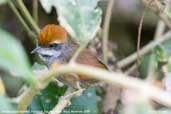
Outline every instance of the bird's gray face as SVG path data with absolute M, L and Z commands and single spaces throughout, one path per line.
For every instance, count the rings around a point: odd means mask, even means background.
M 60 61 L 62 54 L 62 52 L 63 44 L 62 44 L 52 43 L 54 44 L 49 44 L 51 45 L 44 47 L 46 46 L 39 46 L 34 49 L 31 53 L 38 53 L 40 58 L 48 65 L 52 63 L 50 62 L 53 62 L 53 60 L 58 60 L 59 59 Z

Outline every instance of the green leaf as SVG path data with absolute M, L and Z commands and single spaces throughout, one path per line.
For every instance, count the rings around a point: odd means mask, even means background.
M 40 0 L 41 3 L 46 12 L 50 12 L 52 8 L 52 6 L 54 6 L 58 12 L 58 19 L 60 23 L 67 31 L 72 37 L 74 40 L 80 43 L 86 43 L 93 39 L 95 36 L 97 32 L 100 27 L 102 10 L 101 9 L 97 7 L 98 0 L 50 0 L 52 1 L 46 0 Z
M 163 63 L 162 67 L 162 71 L 164 67 L 165 71 L 164 72 L 166 73 L 171 72 L 171 62 L 170 64 L 171 56 L 171 41 L 169 40 L 166 42 L 165 42 L 162 44 L 158 46 L 154 49 L 154 53 L 156 57 L 156 62 L 158 62 L 158 66 L 160 67 L 161 66 L 160 63 Z
M 2 80 L 4 83 L 6 91 L 6 94 L 11 97 L 15 97 L 18 96 L 19 90 L 23 87 L 24 83 L 23 79 L 19 78 L 21 77 L 17 77 L 10 75 L 11 74 L 4 72 L 3 74 L 1 71 L 1 76 Z
M 9 114 L 15 111 L 16 111 L 14 105 L 13 106 L 11 102 L 10 99 L 6 98 L 8 97 L 2 96 L 0 94 L 0 114 Z M 11 111 L 11 112 L 10 113 L 10 111 Z
M 40 2 L 42 6 L 46 12 L 46 13 L 50 13 L 54 4 L 57 3 L 57 0 L 50 0 L 52 1 L 46 0 L 40 0 Z
M 3 4 L 7 2 L 9 0 L 0 0 L 0 4 Z
M 33 84 L 34 80 L 34 78 L 32 74 L 30 65 L 29 64 L 28 59 L 23 48 L 19 42 L 12 36 L 8 33 L 0 29 L 0 68 L 5 70 L 16 76 L 22 77 L 23 78 L 29 82 L 31 84 Z
M 43 70 L 48 68 L 45 66 L 45 65 L 37 63 L 38 62 L 35 62 L 32 67 L 32 70 Z
M 37 95 L 33 98 L 32 102 L 28 108 L 27 110 L 31 113 L 29 114 L 33 114 L 34 111 L 37 111 L 46 113 L 53 109 L 54 105 L 55 107 L 58 102 L 58 99 L 65 93 L 66 89 L 66 87 L 59 87 L 54 83 L 50 83 L 47 88 L 46 88 L 43 90 Z M 97 112 L 97 108 L 96 97 L 95 88 L 90 88 L 83 92 L 84 93 L 80 96 L 78 96 L 71 99 L 71 105 L 63 110 L 62 114 L 66 114 L 66 112 L 71 112 L 72 110 L 72 114 L 77 114 L 76 111 L 83 112 L 83 111 L 87 114 L 96 114 Z
M 65 108 L 62 113 L 63 114 L 69 113 L 74 114 L 97 114 L 97 107 L 96 96 L 96 92 L 95 87 L 90 87 L 92 88 L 89 88 L 82 93 L 82 95 L 75 97 L 74 96 L 71 100 L 71 104 L 70 106 Z
M 152 52 L 151 54 L 143 56 L 141 60 L 141 63 L 139 67 L 140 77 L 143 79 L 147 78 L 147 77 L 149 74 L 148 73 L 153 71 L 154 73 L 157 68 L 157 61 L 155 57 L 156 57 Z
M 39 111 L 48 113 L 47 112 L 49 111 L 57 104 L 59 97 L 63 95 L 65 93 L 66 89 L 66 87 L 58 87 L 57 84 L 53 83 L 50 83 L 48 86 L 37 95 L 33 98 L 32 102 L 28 108 L 27 110 L 30 112 L 33 112 L 30 114 L 33 114 L 34 111 Z

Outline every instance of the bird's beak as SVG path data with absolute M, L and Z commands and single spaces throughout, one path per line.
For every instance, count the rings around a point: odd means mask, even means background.
M 38 46 L 30 52 L 32 53 L 30 54 L 39 53 L 39 51 L 42 49 L 40 48 L 42 47 Z

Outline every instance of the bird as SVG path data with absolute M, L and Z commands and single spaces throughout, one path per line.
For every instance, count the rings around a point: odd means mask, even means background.
M 43 27 L 38 35 L 38 46 L 30 53 L 37 53 L 42 61 L 46 64 L 49 69 L 53 63 L 64 64 L 68 63 L 80 45 L 77 43 L 69 41 L 69 39 L 66 31 L 62 26 L 54 24 L 48 24 Z M 80 53 L 76 60 L 77 63 L 90 66 L 106 69 L 107 69 L 107 67 L 103 62 L 103 61 L 98 58 L 92 51 L 86 48 Z M 96 79 L 93 79 L 85 75 L 79 75 L 72 73 L 68 74 L 66 74 L 62 76 L 60 76 L 60 81 L 64 82 L 77 88 L 74 83 L 77 81 L 79 82 L 81 86 L 85 87 L 89 87 L 95 83 L 98 82 Z

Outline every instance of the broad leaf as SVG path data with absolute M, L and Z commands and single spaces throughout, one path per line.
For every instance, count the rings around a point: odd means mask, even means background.
M 18 96 L 18 94 L 21 88 L 23 87 L 24 83 L 23 79 L 21 79 L 21 77 L 12 76 L 12 75 L 6 72 L 1 72 L 1 77 L 5 87 L 6 93 L 9 97 L 14 97 Z
M 16 111 L 14 105 L 12 105 L 11 101 L 9 101 L 11 100 L 6 97 L 1 95 L 0 96 L 0 114 L 7 114 L 14 113 Z
M 38 62 L 35 62 L 32 67 L 32 70 L 36 71 L 37 70 L 43 70 L 48 68 L 45 66 L 45 65 L 37 63 Z
M 0 29 L 0 68 L 10 72 L 12 74 L 16 76 L 19 76 L 25 79 L 30 83 L 33 83 L 34 79 L 32 74 L 31 72 L 31 68 L 28 61 L 27 57 L 23 48 L 21 45 L 13 36 L 6 32 Z
M 81 113 L 79 114 L 97 114 L 97 107 L 96 96 L 96 92 L 95 87 L 92 87 L 88 89 L 82 93 L 82 95 L 74 97 L 71 100 L 71 104 L 70 106 L 65 108 L 62 113 L 63 114 L 70 113 L 77 114 Z
M 101 17 L 102 11 L 101 9 L 97 7 L 98 0 L 50 0 L 52 1 L 46 0 L 40 0 L 41 3 L 43 7 L 48 13 L 51 11 L 53 5 L 55 7 L 58 12 L 58 19 L 60 23 L 67 31 L 72 37 L 74 40 L 80 43 L 86 43 L 93 39 L 95 36 L 100 26 L 101 21 Z
M 143 56 L 141 60 L 141 64 L 139 65 L 139 69 L 140 77 L 143 79 L 148 78 L 146 77 L 150 74 L 147 73 L 151 72 L 155 72 L 157 68 L 157 61 L 155 57 L 156 57 L 155 54 L 152 53 L 152 54 L 147 55 Z
M 29 114 L 34 114 L 35 111 L 44 112 L 42 113 L 47 113 L 51 110 L 52 110 L 54 106 L 58 103 L 58 99 L 65 93 L 66 87 L 59 87 L 54 83 L 50 83 L 48 87 L 43 90 L 37 95 L 33 98 L 32 102 L 28 108 L 27 110 L 31 113 Z M 67 112 L 71 113 L 76 114 L 76 112 L 83 112 L 87 114 L 95 114 L 97 113 L 97 109 L 96 98 L 95 88 L 90 88 L 83 92 L 84 93 L 80 96 L 78 96 L 71 99 L 71 105 L 63 110 L 62 114 L 66 114 L 66 112 Z
M 156 73 L 152 75 L 157 76 L 155 77 L 156 79 L 158 74 L 158 76 L 162 76 L 161 75 L 163 68 L 165 69 L 164 73 L 171 72 L 171 66 L 170 62 L 171 54 L 171 44 L 170 46 L 171 41 L 170 40 L 166 42 L 163 42 L 165 43 L 158 45 L 160 46 L 156 46 L 153 50 L 151 54 L 143 56 L 141 62 L 139 69 L 141 77 L 145 78 L 148 74 L 150 72 Z
M 37 95 L 35 96 L 34 97 L 31 104 L 30 105 L 27 110 L 32 114 L 33 114 L 34 111 L 37 111 L 46 113 L 52 109 L 57 103 L 60 96 L 61 96 L 65 93 L 66 87 L 58 87 L 57 84 L 53 83 L 50 83 L 48 86 Z
M 0 4 L 3 4 L 7 2 L 9 0 L 0 0 Z

